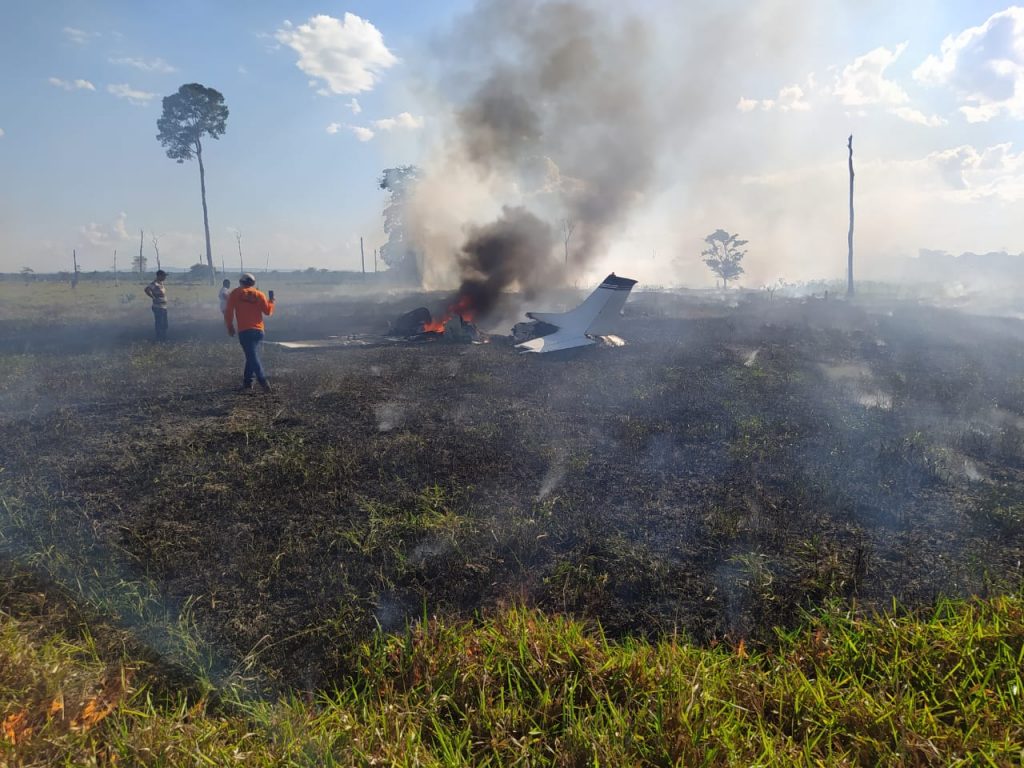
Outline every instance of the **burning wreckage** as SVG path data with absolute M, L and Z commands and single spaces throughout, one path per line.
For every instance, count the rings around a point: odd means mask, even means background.
M 566 312 L 526 312 L 529 321 L 517 323 L 511 333 L 514 348 L 523 353 L 548 353 L 600 344 L 608 346 L 623 346 L 625 341 L 612 333 L 630 292 L 637 281 L 611 274 L 578 306 Z M 475 325 L 475 312 L 468 298 L 463 296 L 451 304 L 440 318 L 434 318 L 427 307 L 420 307 L 402 315 L 392 323 L 388 335 L 381 337 L 356 336 L 342 338 L 334 337 L 321 340 L 278 342 L 279 346 L 292 350 L 322 349 L 331 347 L 366 346 L 404 342 L 420 342 L 438 339 L 450 343 L 487 343 L 491 338 Z

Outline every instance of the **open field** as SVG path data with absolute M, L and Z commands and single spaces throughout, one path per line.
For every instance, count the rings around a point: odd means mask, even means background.
M 974 317 L 898 303 L 869 310 L 839 302 L 744 299 L 734 306 L 709 298 L 640 293 L 628 302 L 620 334 L 632 342 L 622 349 L 588 349 L 569 359 L 517 355 L 501 338 L 481 347 L 426 343 L 302 353 L 266 352 L 274 395 L 237 396 L 242 359 L 237 343 L 225 336 L 206 286 L 171 306 L 171 343 L 150 343 L 151 317 L 142 298 L 122 303 L 99 286 L 78 319 L 69 309 L 84 298 L 32 294 L 58 286 L 29 286 L 5 294 L 0 327 L 0 552 L 10 567 L 103 617 L 199 688 L 248 696 L 326 690 L 375 677 L 361 648 L 428 615 L 450 626 L 463 619 L 532 622 L 519 606 L 601 624 L 604 641 L 687 643 L 767 654 L 780 652 L 778 629 L 793 629 L 817 606 L 928 609 L 944 596 L 1016 594 L 1021 589 L 1024 551 L 1024 330 L 1019 321 Z M 380 331 L 401 312 L 440 297 L 327 298 L 310 290 L 299 305 L 284 290 L 268 339 Z M 1018 607 L 1016 628 L 1004 636 L 1010 656 L 1022 648 Z

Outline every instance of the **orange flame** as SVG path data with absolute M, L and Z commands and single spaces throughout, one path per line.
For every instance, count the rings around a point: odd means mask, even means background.
M 456 301 L 449 305 L 442 317 L 429 323 L 424 323 L 423 332 L 443 334 L 445 330 L 446 323 L 453 317 L 457 315 L 465 322 L 473 322 L 475 315 L 475 311 L 468 295 L 459 296 Z

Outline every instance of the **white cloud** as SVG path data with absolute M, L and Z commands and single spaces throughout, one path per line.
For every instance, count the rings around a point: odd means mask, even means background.
M 940 55 L 931 55 L 913 72 L 915 79 L 925 84 L 951 87 L 962 101 L 961 111 L 969 123 L 985 122 L 1005 113 L 1016 119 L 1024 119 L 1024 7 L 1014 6 L 991 16 L 981 25 L 965 29 L 956 36 L 950 35 L 942 42 Z
M 832 94 L 845 106 L 860 106 L 870 104 L 880 104 L 895 106 L 906 103 L 909 99 L 907 93 L 895 81 L 885 79 L 885 70 L 898 59 L 908 45 L 904 41 L 891 51 L 884 47 L 877 48 L 855 59 L 853 63 L 847 65 L 836 79 Z
M 776 99 L 748 99 L 741 96 L 735 108 L 742 112 L 751 112 L 757 109 L 765 111 L 770 111 L 776 108 L 783 112 L 796 111 L 809 111 L 811 107 L 810 103 L 805 100 L 805 94 L 803 88 L 797 84 L 792 84 L 781 88 Z
M 90 81 L 82 79 L 76 79 L 72 81 L 67 81 L 54 77 L 49 77 L 48 82 L 52 85 L 67 90 L 84 90 L 95 91 L 95 86 Z
M 938 127 L 948 124 L 945 119 L 937 115 L 928 116 L 919 110 L 909 107 L 892 108 L 889 112 L 905 121 L 929 127 Z
M 344 127 L 342 124 L 335 122 L 331 122 L 326 128 L 327 133 L 332 135 L 338 133 L 341 128 Z
M 126 228 L 127 214 L 122 210 L 118 215 L 113 226 L 113 231 L 116 236 L 122 239 L 127 239 L 129 235 Z
M 145 72 L 170 73 L 177 71 L 174 67 L 161 58 L 147 59 L 135 57 L 122 57 L 118 58 L 109 58 L 108 61 L 113 64 L 128 66 Z
M 371 129 L 361 126 L 350 126 L 350 129 L 360 142 L 367 142 L 374 138 L 375 134 Z
M 239 65 L 237 69 L 238 73 L 242 75 L 248 75 L 248 69 L 243 65 Z
M 810 104 L 804 99 L 804 91 L 799 85 L 795 84 L 781 88 L 778 95 L 777 106 L 782 111 L 809 111 L 811 108 Z
M 372 123 L 376 128 L 382 131 L 389 132 L 397 129 L 412 130 L 418 129 L 422 127 L 425 119 L 421 116 L 414 116 L 408 112 L 402 112 L 398 116 L 376 120 Z
M 394 65 L 398 60 L 385 45 L 380 31 L 371 23 L 351 13 L 345 13 L 343 21 L 327 15 L 316 15 L 305 23 L 295 27 L 287 20 L 275 34 L 275 39 L 299 53 L 297 65 L 300 70 L 313 78 L 324 81 L 329 91 L 335 94 L 353 94 L 371 90 L 384 70 Z
M 0 128 L 0 138 L 2 138 L 5 136 L 5 132 L 4 129 Z
M 79 232 L 86 242 L 95 246 L 115 246 L 124 241 L 129 239 L 129 234 L 127 230 L 127 214 L 121 210 L 111 225 L 102 225 L 92 222 L 79 227 Z
M 137 106 L 145 106 L 157 95 L 154 93 L 134 89 L 129 84 L 123 83 L 121 84 L 111 84 L 107 86 L 107 91 L 120 99 L 124 99 Z
M 1006 201 L 1024 200 L 1024 151 L 1013 154 L 1011 142 L 990 146 L 980 151 L 970 144 L 931 153 L 925 159 L 925 163 L 936 170 L 947 185 L 969 199 L 997 198 Z
M 94 33 L 68 26 L 63 28 L 63 34 L 72 42 L 83 46 L 90 38 L 99 36 L 99 33 Z
M 357 99 L 353 97 L 346 105 L 351 111 L 354 115 L 358 115 L 362 112 L 362 108 L 360 104 Z

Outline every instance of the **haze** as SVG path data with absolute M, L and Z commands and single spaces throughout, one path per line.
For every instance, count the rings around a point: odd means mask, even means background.
M 0 31 L 0 272 L 68 270 L 73 248 L 84 271 L 109 269 L 113 249 L 137 249 L 139 229 L 158 234 L 165 264 L 187 269 L 205 249 L 196 169 L 169 161 L 154 138 L 162 98 L 189 81 L 221 90 L 231 111 L 226 134 L 208 148 L 206 163 L 214 262 L 233 258 L 238 230 L 255 258 L 281 268 L 359 269 L 359 237 L 374 245 L 383 242 L 379 174 L 384 168 L 409 163 L 427 165 L 450 140 L 451 119 L 467 98 L 452 63 L 488 47 L 487 29 L 474 48 L 466 37 L 467 2 L 244 3 L 162 6 L 125 2 L 5 3 Z M 1024 158 L 1017 140 L 1024 111 L 1024 7 L 988 2 L 891 4 L 786 0 L 701 4 L 646 1 L 625 9 L 601 1 L 581 4 L 614 26 L 631 14 L 645 30 L 643 51 L 611 46 L 600 51 L 609 70 L 639 68 L 630 83 L 654 109 L 658 141 L 624 130 L 618 149 L 650 164 L 650 174 L 572 278 L 591 279 L 616 268 L 648 283 L 707 286 L 713 279 L 699 259 L 702 238 L 718 226 L 750 240 L 744 285 L 843 277 L 846 253 L 846 136 L 854 134 L 858 187 L 857 251 L 861 277 L 886 276 L 894 260 L 928 250 L 1020 252 L 1024 225 Z M 517 203 L 499 191 L 481 207 L 469 181 L 471 200 L 450 223 L 457 229 L 487 225 L 496 205 Z

